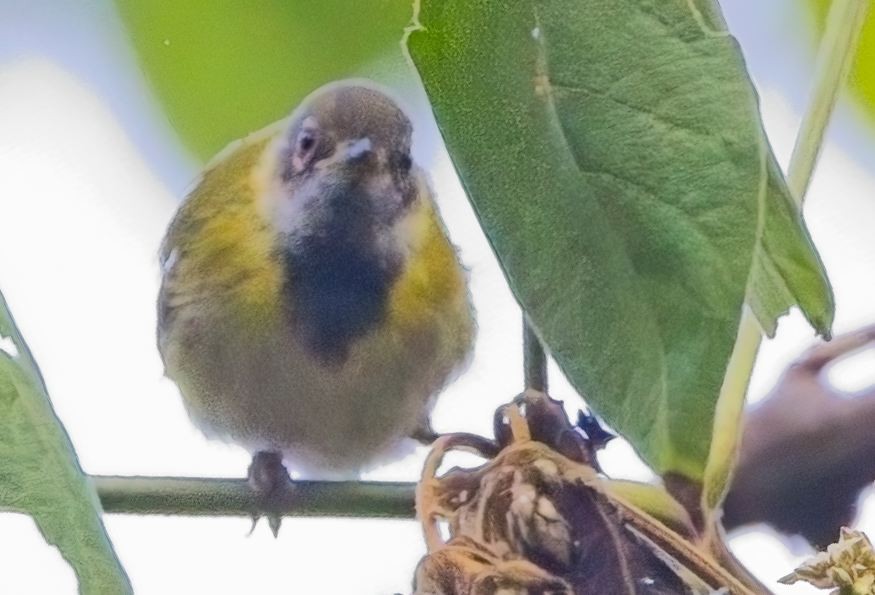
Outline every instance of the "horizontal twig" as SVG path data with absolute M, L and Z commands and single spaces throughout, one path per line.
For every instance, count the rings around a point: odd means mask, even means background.
M 415 483 L 397 482 L 315 481 L 294 481 L 287 490 L 272 499 L 268 508 L 259 493 L 253 490 L 245 479 L 208 478 L 92 476 L 104 510 L 108 513 L 207 516 L 249 516 L 276 513 L 286 516 L 386 518 L 413 519 Z

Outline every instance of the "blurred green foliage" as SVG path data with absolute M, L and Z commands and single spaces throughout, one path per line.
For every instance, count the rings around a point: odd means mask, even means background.
M 410 0 L 258 0 L 243 2 L 228 0 L 150 0 L 116 0 L 144 70 L 172 124 L 184 143 L 202 159 L 208 159 L 226 144 L 287 115 L 305 95 L 322 84 L 340 78 L 365 75 L 380 79 L 372 70 L 373 62 L 388 55 L 389 62 L 404 67 L 399 41 L 412 13 Z
M 856 57 L 849 76 L 849 85 L 864 111 L 869 117 L 870 124 L 875 125 L 875 6 L 871 6 L 871 1 L 867 18 L 862 30 Z M 827 15 L 833 0 L 808 0 L 808 5 L 811 10 L 818 35 L 822 34 L 825 28 Z

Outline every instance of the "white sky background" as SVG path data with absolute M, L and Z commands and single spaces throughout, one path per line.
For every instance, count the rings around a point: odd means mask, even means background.
M 158 287 L 157 249 L 165 226 L 197 170 L 197 164 L 172 143 L 170 128 L 150 98 L 111 9 L 101 3 L 0 0 L 0 285 L 44 373 L 57 412 L 69 432 L 84 468 L 94 474 L 242 476 L 249 456 L 238 448 L 206 441 L 189 423 L 173 385 L 164 379 L 154 342 L 154 302 Z M 409 591 L 412 570 L 424 550 L 417 523 L 405 521 L 286 519 L 278 540 L 262 525 L 249 537 L 247 519 L 107 515 L 105 524 L 138 593 L 309 593 L 328 580 L 332 593 L 379 594 Z M 438 149 L 433 125 L 423 108 L 418 117 L 418 156 L 434 178 L 442 212 L 470 270 L 481 331 L 475 361 L 469 372 L 446 392 L 433 417 L 437 430 L 490 431 L 492 409 L 518 392 L 521 384 L 520 318 L 518 310 L 443 151 Z M 840 108 L 809 194 L 805 215 L 829 271 L 837 296 L 836 335 L 875 321 L 872 277 L 875 263 L 875 129 L 863 130 L 851 109 Z M 794 0 L 759 2 L 728 0 L 723 4 L 732 30 L 739 37 L 761 94 L 768 133 L 782 164 L 786 166 L 806 96 L 811 64 L 803 23 L 793 9 Z M 75 593 L 73 574 L 55 551 L 44 544 L 29 517 L 0 513 L 0 593 L 33 594 Z M 780 593 L 809 593 L 806 587 L 787 588 L 772 584 L 808 552 L 797 540 L 793 555 L 767 530 L 751 530 L 732 539 L 739 557 Z M 753 400 L 768 392 L 782 369 L 814 339 L 798 312 L 782 321 L 777 339 L 764 344 L 751 387 Z M 616 440 L 603 459 L 609 471 L 617 475 L 646 479 L 648 473 L 628 447 Z M 851 391 L 875 381 L 871 353 L 833 376 Z M 416 479 L 424 451 L 365 476 L 371 479 Z M 575 409 L 580 403 L 553 368 L 552 393 Z M 875 501 L 864 504 L 860 527 L 875 532 Z

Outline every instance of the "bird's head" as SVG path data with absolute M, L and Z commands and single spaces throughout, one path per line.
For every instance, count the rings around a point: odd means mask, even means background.
M 415 202 L 419 189 L 411 153 L 411 122 L 397 104 L 384 93 L 364 84 L 341 82 L 323 87 L 308 96 L 291 117 L 289 125 L 276 149 L 274 178 L 276 191 L 272 198 L 272 217 L 277 228 L 288 235 L 293 243 L 304 238 L 337 235 L 352 239 L 360 236 L 378 234 L 394 225 Z

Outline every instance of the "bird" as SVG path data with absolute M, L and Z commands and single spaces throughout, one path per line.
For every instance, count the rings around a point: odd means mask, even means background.
M 476 331 L 467 273 L 439 215 L 426 173 L 412 160 L 412 122 L 389 92 L 368 81 L 355 79 L 327 84 L 308 95 L 289 117 L 231 144 L 211 161 L 170 222 L 160 250 L 161 282 L 157 303 L 157 343 L 167 376 L 177 385 L 190 420 L 208 437 L 240 445 L 254 456 L 248 472 L 252 487 L 268 494 L 288 482 L 285 464 L 304 475 L 323 478 L 352 477 L 394 456 L 408 436 L 430 435 L 428 416 L 437 395 L 469 362 Z

